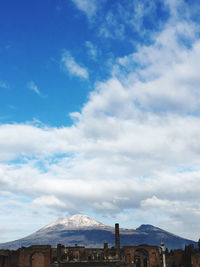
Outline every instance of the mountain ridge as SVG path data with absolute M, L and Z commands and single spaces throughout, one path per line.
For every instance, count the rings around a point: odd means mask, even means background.
M 115 246 L 115 228 L 101 223 L 86 215 L 81 214 L 77 214 L 67 218 L 60 218 L 53 222 L 43 227 L 36 232 L 21 239 L 1 244 L 0 245 L 0 249 L 17 249 L 22 246 L 41 245 L 45 245 L 49 244 L 53 247 L 60 243 L 66 246 L 73 246 L 76 244 L 88 247 L 103 247 L 103 242 L 108 242 L 110 246 Z M 120 234 L 121 246 L 131 246 L 143 244 L 154 245 L 159 246 L 163 241 L 168 249 L 182 248 L 186 245 L 192 244 L 197 245 L 195 241 L 186 239 L 149 224 L 142 224 L 139 228 L 133 229 L 120 228 Z

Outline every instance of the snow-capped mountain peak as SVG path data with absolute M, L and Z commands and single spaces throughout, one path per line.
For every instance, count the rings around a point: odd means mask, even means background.
M 103 228 L 107 227 L 107 226 L 97 221 L 86 215 L 81 214 L 77 214 L 67 218 L 60 218 L 58 219 L 54 222 L 49 224 L 40 230 L 44 230 L 50 228 L 57 228 L 57 227 L 65 229 L 71 229 L 90 228 Z

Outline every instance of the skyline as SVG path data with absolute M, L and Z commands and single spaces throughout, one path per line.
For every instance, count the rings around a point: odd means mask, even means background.
M 200 236 L 199 220 L 200 216 L 200 156 L 200 74 L 200 42 L 199 17 L 200 5 L 198 1 L 168 0 L 145 1 L 137 0 L 70 0 L 24 1 L 9 0 L 2 3 L 0 13 L 0 138 L 0 243 L 17 239 L 30 234 L 60 217 L 66 217 L 78 213 L 85 214 L 112 226 L 117 220 L 121 227 L 137 228 L 140 224 L 150 224 L 186 238 L 198 240 Z

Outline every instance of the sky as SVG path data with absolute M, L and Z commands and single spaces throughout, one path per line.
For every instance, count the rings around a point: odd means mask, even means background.
M 121 227 L 136 228 L 143 224 L 151 224 L 186 238 L 198 240 L 200 236 L 200 103 L 200 4 L 198 0 L 53 0 L 7 0 L 1 2 L 0 15 L 0 243 L 17 239 L 32 233 L 60 217 L 67 217 L 79 213 L 88 215 L 106 224 L 113 225 L 117 221 Z

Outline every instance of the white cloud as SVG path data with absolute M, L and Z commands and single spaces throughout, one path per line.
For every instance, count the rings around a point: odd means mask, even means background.
M 143 21 L 145 16 L 153 16 L 156 11 L 156 5 L 154 1 L 126 0 L 125 3 L 121 4 L 120 1 L 116 2 L 113 6 L 111 3 L 110 7 L 106 5 L 106 1 L 88 0 L 72 0 L 76 7 L 83 12 L 88 18 L 90 23 L 95 26 L 98 33 L 101 37 L 124 40 L 126 34 L 126 30 L 133 32 L 137 32 L 139 35 L 144 36 L 148 31 L 144 29 L 144 25 Z M 168 7 L 170 5 L 167 3 Z
M 97 10 L 97 6 L 98 2 L 95 0 L 72 0 L 72 1 L 76 6 L 79 10 L 83 11 L 87 16 L 89 18 L 90 18 L 95 15 Z
M 171 201 L 167 200 L 160 199 L 155 196 L 154 196 L 150 198 L 148 198 L 146 199 L 141 201 L 141 206 L 149 208 L 155 207 L 156 208 L 162 207 L 160 208 L 166 209 L 166 207 L 170 206 L 170 202 Z
M 97 58 L 98 52 L 97 48 L 89 41 L 88 41 L 85 43 L 87 48 L 88 48 L 88 53 L 93 60 L 95 60 Z
M 32 125 L 15 124 L 9 125 L 0 125 L 0 146 L 2 150 L 0 157 L 1 161 L 14 159 L 20 156 L 25 157 L 31 157 L 35 155 L 39 155 L 48 156 L 56 154 L 61 154 L 66 152 L 66 151 L 70 152 L 71 149 L 74 150 L 73 145 L 74 141 L 77 137 L 76 136 L 76 132 L 71 131 L 70 129 L 64 128 L 63 129 L 49 128 L 48 127 L 42 128 L 36 127 Z M 55 139 L 57 139 L 59 143 L 54 143 Z
M 41 95 L 40 90 L 39 92 L 38 86 L 34 83 L 36 82 L 31 81 L 27 83 L 27 85 L 28 89 L 29 89 L 35 92 L 36 94 Z
M 66 205 L 65 203 L 61 201 L 53 195 L 49 195 L 51 196 L 42 196 L 35 199 L 34 198 L 33 204 L 35 204 L 41 206 L 59 207 L 65 207 L 66 209 Z
M 152 24 L 157 19 L 157 25 L 161 24 L 157 17 L 155 19 L 154 17 L 156 13 L 156 6 L 155 1 L 126 0 L 125 3 L 120 3 L 120 1 L 115 4 L 115 8 L 106 10 L 105 14 L 101 14 L 102 20 L 101 18 L 101 23 L 99 29 L 99 33 L 101 37 L 124 40 L 128 36 L 127 42 L 134 42 L 135 40 L 129 37 L 133 34 L 135 35 L 136 33 L 143 38 L 147 39 L 148 33 L 149 35 L 149 30 L 146 26 L 144 22 L 145 18 L 149 17 Z M 136 42 L 139 42 L 138 37 Z M 161 4 L 164 5 L 163 1 Z M 99 17 L 96 18 L 99 19 Z
M 74 75 L 84 79 L 88 79 L 89 77 L 89 76 L 88 72 L 86 68 L 80 66 L 74 59 L 68 51 L 65 51 L 62 56 L 62 58 L 61 60 L 64 67 L 71 75 Z
M 105 38 L 122 39 L 120 40 L 124 39 L 125 36 L 124 35 L 125 28 L 124 24 L 119 22 L 118 20 L 118 16 L 117 16 L 111 12 L 108 12 L 99 30 L 99 32 L 100 36 L 104 36 Z
M 134 64 L 139 64 L 142 69 L 137 69 L 135 73 L 130 72 L 129 79 L 125 76 L 125 81 L 129 89 L 131 99 L 137 103 L 146 110 L 150 111 L 179 112 L 191 112 L 198 109 L 199 105 L 199 92 L 198 88 L 199 78 L 197 71 L 199 67 L 199 50 L 200 44 L 199 40 L 195 40 L 196 27 L 192 24 L 181 23 L 174 27 L 170 25 L 156 38 L 155 42 L 152 46 L 142 47 L 134 54 L 119 59 L 119 63 L 122 67 L 116 68 L 117 72 L 114 74 L 122 77 L 123 68 L 125 68 L 130 71 Z M 179 39 L 183 35 L 193 44 L 191 50 L 179 43 Z M 190 28 L 190 32 L 187 33 L 186 29 Z

